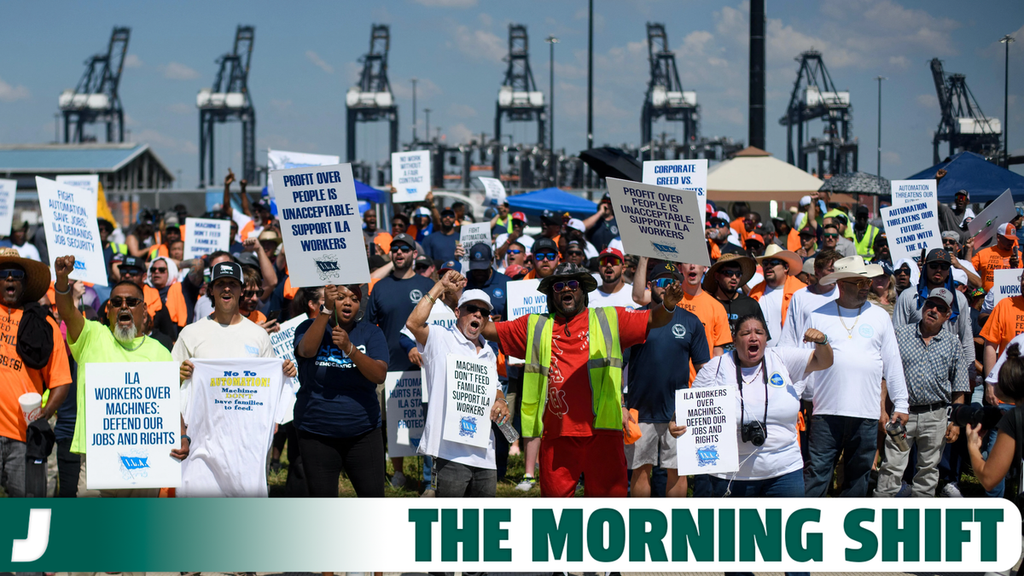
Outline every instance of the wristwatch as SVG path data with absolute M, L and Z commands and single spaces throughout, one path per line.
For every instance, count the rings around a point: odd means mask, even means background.
M 320 312 L 321 314 L 332 315 L 333 313 L 332 311 L 328 309 L 325 305 L 322 304 L 320 308 Z

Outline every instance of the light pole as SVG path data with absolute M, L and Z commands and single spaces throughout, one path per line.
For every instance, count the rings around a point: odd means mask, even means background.
M 546 40 L 550 46 L 549 71 L 549 140 L 550 162 L 550 170 L 552 177 L 556 173 L 556 169 L 554 165 L 555 158 L 553 134 L 554 132 L 554 46 L 559 40 L 551 34 Z
M 415 144 L 417 140 L 416 130 L 417 126 L 416 113 L 416 87 L 418 80 L 417 78 L 411 78 L 412 88 L 412 117 L 413 115 L 412 138 L 413 144 Z
M 1006 35 L 999 41 L 1005 44 L 1004 85 L 1004 118 L 1002 127 L 1004 155 L 1003 168 L 1008 167 L 1008 133 L 1007 129 L 1008 119 L 1008 56 L 1010 43 L 1015 41 L 1011 35 Z
M 878 82 L 878 114 L 877 137 L 877 157 L 876 176 L 880 177 L 881 149 L 881 130 L 882 126 L 881 113 L 881 105 L 882 101 L 881 96 L 881 81 L 887 79 L 886 77 L 879 76 L 874 79 Z
M 429 141 L 430 138 L 430 125 L 429 121 L 431 109 L 427 108 L 424 109 L 424 110 L 426 118 L 426 136 Z
M 593 47 L 593 0 L 589 0 L 588 5 L 589 14 L 588 23 L 588 68 L 587 91 L 587 146 L 588 150 L 593 148 Z M 588 185 L 592 175 L 592 170 L 588 170 Z

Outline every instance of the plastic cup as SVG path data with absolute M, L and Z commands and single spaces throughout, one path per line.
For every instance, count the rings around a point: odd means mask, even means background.
M 19 398 L 19 402 L 27 424 L 29 424 L 40 417 L 41 411 L 41 395 L 37 393 L 30 393 L 22 394 Z

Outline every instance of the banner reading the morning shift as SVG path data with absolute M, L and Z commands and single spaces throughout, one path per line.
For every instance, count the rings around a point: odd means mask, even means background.
M 598 571 L 643 572 L 800 571 L 821 572 L 994 572 L 1009 569 L 1017 561 L 1021 546 L 1021 515 L 1009 501 L 998 499 L 685 499 L 453 499 L 444 503 L 431 499 L 276 499 L 9 499 L 0 499 L 0 571 L 47 571 L 394 572 L 463 571 L 524 572 Z M 269 518 L 283 525 L 302 525 L 302 531 L 261 530 Z M 182 534 L 188 534 L 188 554 L 182 554 Z

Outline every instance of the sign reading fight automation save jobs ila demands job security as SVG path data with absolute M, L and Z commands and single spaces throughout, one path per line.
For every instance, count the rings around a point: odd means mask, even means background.
M 271 172 L 278 207 L 284 245 L 287 253 L 291 283 L 293 287 L 305 287 L 369 282 L 369 271 L 353 178 L 350 164 L 339 164 L 331 166 L 307 167 Z
M 627 253 L 676 262 L 682 262 L 710 266 L 710 263 L 698 201 L 693 192 L 611 178 L 607 178 L 607 184 L 624 247 Z

